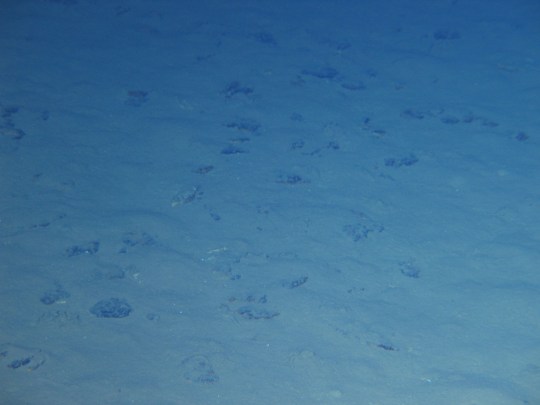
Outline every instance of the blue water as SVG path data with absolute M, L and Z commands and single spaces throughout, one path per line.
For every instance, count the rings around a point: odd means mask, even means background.
M 532 0 L 496 1 L 200 1 L 4 0 L 0 12 L 0 404 L 96 404 L 487 405 L 540 404 L 540 3 Z

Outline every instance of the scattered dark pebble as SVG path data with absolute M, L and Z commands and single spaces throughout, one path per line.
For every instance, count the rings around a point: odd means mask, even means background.
M 250 294 L 244 297 L 230 296 L 227 301 L 227 303 L 223 305 L 223 307 L 232 310 L 246 320 L 252 320 L 271 319 L 279 315 L 279 312 L 270 310 L 265 308 L 268 302 L 268 299 L 266 295 L 259 296 Z
M 425 113 L 422 112 L 422 111 L 411 109 L 407 109 L 403 111 L 401 115 L 408 118 L 418 119 L 422 119 L 425 117 Z
M 335 141 L 330 141 L 326 146 L 327 149 L 338 150 L 340 149 L 339 143 Z
M 410 154 L 410 155 L 400 158 L 391 158 L 385 159 L 385 166 L 390 167 L 412 166 L 412 165 L 416 164 L 419 160 L 414 154 Z
M 139 245 L 142 246 L 151 246 L 156 244 L 156 240 L 152 236 L 145 232 L 126 232 L 122 238 L 122 243 L 127 246 L 132 247 Z
M 148 92 L 143 90 L 129 90 L 127 93 L 127 98 L 125 102 L 125 104 L 129 106 L 138 107 L 142 105 L 148 101 Z
M 51 305 L 55 303 L 64 301 L 71 296 L 70 295 L 70 294 L 62 289 L 58 288 L 54 290 L 45 291 L 47 292 L 43 293 L 40 299 L 41 302 L 46 305 Z
M 183 377 L 187 380 L 193 383 L 206 384 L 212 384 L 219 381 L 219 377 L 215 372 L 211 363 L 205 356 L 199 355 L 195 355 L 186 358 L 182 361 L 181 366 L 183 373 Z
M 27 365 L 31 362 L 32 358 L 30 357 L 26 357 L 28 358 L 21 359 L 17 359 L 8 364 L 7 367 L 12 369 L 16 369 L 23 366 Z
M 343 226 L 343 230 L 345 234 L 352 238 L 353 242 L 357 242 L 361 240 L 367 239 L 368 236 L 373 233 L 379 233 L 383 231 L 384 227 L 377 223 L 366 217 L 363 217 L 361 221 L 357 223 Z
M 206 165 L 204 166 L 200 166 L 192 171 L 193 173 L 202 174 L 206 174 L 208 173 L 214 169 L 214 166 L 210 165 Z
M 50 221 L 45 220 L 42 222 L 33 226 L 32 227 L 32 228 L 41 227 L 45 227 L 52 223 L 63 219 L 66 218 L 67 214 L 63 213 L 59 213 L 59 214 L 54 215 Z
M 250 303 L 258 303 L 263 304 L 268 302 L 266 294 L 259 297 L 252 295 L 248 295 L 242 300 L 240 301 L 242 301 Z M 230 297 L 230 302 L 238 300 L 236 297 Z
M 304 277 L 301 277 L 292 281 L 284 281 L 282 284 L 282 286 L 287 288 L 292 289 L 299 287 L 304 284 L 308 281 L 308 277 L 306 276 L 302 276 Z
M 51 223 L 50 221 L 45 221 L 38 223 L 34 224 L 29 228 L 33 229 L 44 228 L 48 227 Z
M 92 241 L 85 245 L 75 245 L 70 247 L 66 249 L 66 253 L 68 257 L 70 257 L 82 255 L 92 255 L 96 254 L 99 250 L 100 245 L 98 241 Z
M 26 134 L 22 130 L 15 128 L 15 125 L 13 121 L 13 115 L 19 111 L 19 107 L 15 106 L 4 106 L 0 108 L 0 117 L 2 118 L 2 122 L 0 125 L 0 135 L 8 138 L 15 139 L 20 139 Z
M 293 121 L 299 122 L 303 122 L 304 121 L 304 117 L 299 113 L 292 113 L 289 118 Z
M 249 95 L 253 93 L 254 92 L 253 88 L 247 87 L 248 86 L 243 86 L 237 81 L 233 81 L 228 84 L 226 88 L 222 91 L 226 98 L 230 98 L 238 94 Z
M 104 300 L 99 301 L 89 310 L 92 314 L 99 318 L 123 318 L 129 316 L 132 311 L 132 307 L 128 304 L 126 300 L 117 298 L 112 298 Z
M 246 119 L 246 120 L 237 121 L 233 122 L 230 122 L 225 125 L 228 128 L 234 129 L 245 132 L 254 133 L 260 128 L 260 124 L 258 122 Z
M 303 153 L 306 155 L 311 156 L 315 156 L 320 157 L 324 154 L 322 154 L 323 149 L 321 148 L 317 148 L 308 153 Z
M 245 136 L 240 136 L 242 137 L 238 137 L 232 138 L 231 137 L 230 142 L 234 144 L 250 142 L 250 138 Z
M 160 317 L 158 314 L 153 313 L 149 313 L 146 315 L 146 319 L 152 321 L 159 321 Z
M 254 33 L 254 38 L 258 41 L 264 44 L 269 45 L 277 45 L 277 43 L 274 37 L 271 33 L 265 32 L 260 32 L 255 34 Z
M 0 117 L 4 119 L 11 118 L 11 116 L 19 111 L 19 107 L 17 106 L 3 106 L 0 110 Z
M 0 136 L 15 140 L 19 140 L 23 138 L 26 135 L 25 132 L 20 129 L 11 127 L 9 126 L 0 126 Z
M 177 193 L 171 200 L 171 206 L 174 207 L 187 204 L 192 203 L 201 199 L 204 194 L 205 193 L 201 190 L 201 186 L 197 185 L 197 186 L 192 187 L 192 189 L 188 191 L 182 192 Z
M 401 262 L 400 261 L 399 266 L 400 271 L 404 276 L 412 278 L 419 278 L 420 276 L 420 270 L 414 263 L 410 262 Z
M 249 306 L 244 306 L 237 309 L 237 313 L 245 319 L 252 320 L 267 319 L 271 319 L 279 315 L 279 312 L 273 311 L 268 310 L 263 308 L 256 308 Z
M 46 362 L 46 358 L 40 349 L 33 349 L 7 343 L 0 346 L 0 363 L 5 364 L 8 369 L 15 370 L 33 371 L 39 368 Z
M 339 51 L 343 51 L 351 48 L 352 47 L 351 43 L 344 41 L 343 42 L 339 42 L 335 45 L 335 49 Z
M 384 344 L 379 344 L 376 346 L 384 350 L 389 351 L 396 351 L 398 350 L 394 347 L 390 345 Z
M 303 148 L 305 146 L 305 142 L 303 140 L 300 140 L 292 142 L 290 146 L 290 150 L 294 150 Z
M 276 181 L 276 183 L 292 185 L 304 183 L 309 183 L 309 181 L 303 178 L 299 175 L 294 174 L 290 174 L 288 175 L 280 175 Z
M 235 145 L 229 145 L 227 146 L 221 150 L 221 154 L 228 155 L 243 154 L 248 152 L 246 150 Z

